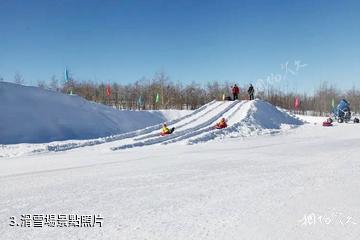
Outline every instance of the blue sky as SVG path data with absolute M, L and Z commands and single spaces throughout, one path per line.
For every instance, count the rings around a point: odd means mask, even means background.
M 360 1 L 309 1 L 287 1 L 269 0 L 257 1 L 203 0 L 183 1 L 161 0 L 35 0 L 24 1 L 18 0 L 0 0 L 0 74 L 6 81 L 12 81 L 16 72 L 20 73 L 28 83 L 34 85 L 40 80 L 48 81 L 53 74 L 62 79 L 65 66 L 68 66 L 76 79 L 125 83 L 131 83 L 145 76 L 150 78 L 158 71 L 164 71 L 169 74 L 172 80 L 187 83 L 194 81 L 201 83 L 214 80 L 236 82 L 241 85 L 258 82 L 260 78 L 265 80 L 272 75 L 282 74 L 281 80 L 271 82 L 278 88 L 312 92 L 323 80 L 343 88 L 360 87 Z M 300 67 L 294 75 L 290 71 L 295 71 L 295 61 L 307 67 Z M 283 76 L 286 62 L 289 70 L 286 80 Z

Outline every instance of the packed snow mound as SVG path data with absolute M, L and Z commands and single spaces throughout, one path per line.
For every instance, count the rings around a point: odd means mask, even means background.
M 95 138 L 137 130 L 169 120 L 164 114 L 158 111 L 120 111 L 104 105 L 90 102 L 78 96 L 64 94 L 35 87 L 24 86 L 11 83 L 0 82 L 0 144 L 31 143 L 39 143 L 72 139 L 84 139 Z
M 287 112 L 278 108 L 271 104 L 265 101 L 260 100 L 256 100 L 251 102 L 251 106 L 248 113 L 247 120 L 255 126 L 259 128 L 266 129 L 280 129 L 284 125 L 300 125 L 304 123 L 300 119 L 293 115 L 291 115 Z
M 274 134 L 279 133 L 286 130 L 303 124 L 303 121 L 287 112 L 276 107 L 268 102 L 256 99 L 258 100 L 248 101 L 242 104 L 239 109 L 235 111 L 235 112 L 228 121 L 228 127 L 224 129 L 217 129 L 213 131 L 210 131 L 187 140 L 187 144 L 195 144 L 200 142 L 204 142 L 215 139 L 222 139 L 228 137 L 234 138 L 237 137 L 247 137 L 255 135 Z
M 158 144 L 169 145 L 167 144 L 182 143 L 193 144 L 210 141 L 216 139 L 220 140 L 227 137 L 245 137 L 264 134 L 273 134 L 287 131 L 289 129 L 302 124 L 302 121 L 286 112 L 281 110 L 267 102 L 259 100 L 248 101 L 219 101 L 209 105 L 201 111 L 189 118 L 171 125 L 171 127 L 175 127 L 175 132 L 166 136 L 159 136 L 159 130 L 154 131 L 132 139 L 128 141 L 119 141 L 117 146 L 111 146 L 111 150 L 119 150 L 137 147 L 141 147 Z M 223 129 L 217 129 L 213 126 L 222 118 L 227 119 L 228 127 Z

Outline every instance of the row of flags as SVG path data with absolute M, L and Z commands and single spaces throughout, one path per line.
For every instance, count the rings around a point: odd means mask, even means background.
M 69 81 L 70 79 L 69 75 L 69 71 L 66 67 L 64 73 L 64 78 L 65 82 Z M 106 94 L 109 98 L 111 95 L 111 88 L 109 83 L 106 88 Z M 160 95 L 158 92 L 155 97 L 155 103 L 159 103 L 160 101 Z M 143 102 L 142 97 L 143 96 L 140 96 L 137 101 L 139 105 L 142 105 Z M 71 89 L 69 93 L 71 95 L 73 95 L 73 90 Z
M 111 88 L 109 83 L 106 88 L 106 94 L 109 98 L 111 95 Z M 160 101 L 160 95 L 158 92 L 155 97 L 155 103 L 159 103 Z M 143 104 L 143 100 L 141 95 L 140 95 L 137 101 L 138 105 L 142 105 Z
M 160 101 L 160 95 L 158 92 L 155 97 L 155 103 L 159 103 Z M 142 96 L 139 96 L 138 101 L 138 105 L 142 105 L 143 103 L 143 101 Z
M 108 84 L 106 90 L 106 94 L 109 98 L 111 95 L 111 89 L 110 84 Z M 158 92 L 155 97 L 155 103 L 159 103 L 160 101 L 160 95 Z M 143 100 L 141 95 L 140 95 L 137 101 L 138 105 L 142 105 L 143 104 Z
M 295 96 L 294 101 L 294 109 L 297 110 L 299 109 L 300 105 L 300 98 L 297 96 Z M 70 79 L 69 76 L 69 72 L 67 68 L 65 68 L 64 76 L 65 80 L 66 81 L 68 81 Z M 111 88 L 109 83 L 106 88 L 106 93 L 109 98 L 111 95 Z M 155 99 L 155 103 L 159 103 L 160 101 L 160 95 L 161 94 L 157 93 Z M 139 105 L 142 105 L 143 102 L 142 97 L 143 96 L 140 96 L 137 101 Z M 335 101 L 333 97 L 331 103 L 332 108 L 336 107 L 335 106 Z M 225 94 L 223 94 L 222 99 L 225 100 Z M 74 94 L 73 93 L 71 89 L 70 91 L 70 95 Z

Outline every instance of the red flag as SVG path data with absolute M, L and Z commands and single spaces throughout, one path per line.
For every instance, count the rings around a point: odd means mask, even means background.
M 297 109 L 298 109 L 300 105 L 300 101 L 298 97 L 295 97 L 294 104 L 294 108 Z
M 108 83 L 106 90 L 106 91 L 108 98 L 111 94 L 111 89 L 109 84 Z

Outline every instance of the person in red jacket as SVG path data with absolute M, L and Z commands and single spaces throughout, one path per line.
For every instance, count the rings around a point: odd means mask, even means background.
M 228 127 L 227 126 L 227 124 L 225 118 L 221 118 L 220 122 L 218 122 L 215 126 L 216 129 L 220 129 Z
M 234 86 L 232 88 L 233 100 L 235 100 L 239 99 L 239 95 L 240 89 L 239 88 L 235 83 Z

